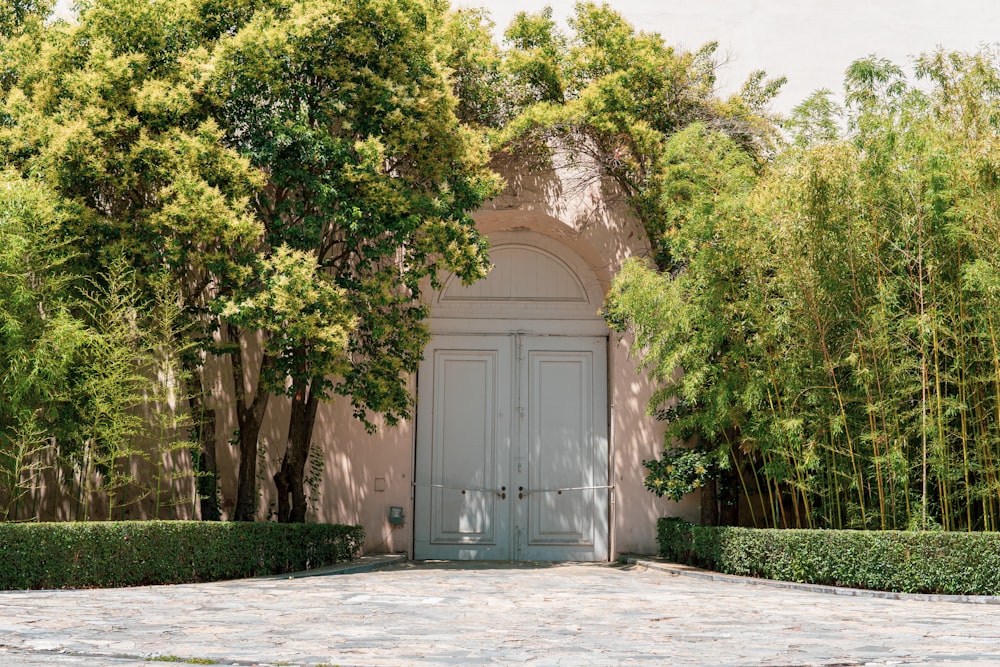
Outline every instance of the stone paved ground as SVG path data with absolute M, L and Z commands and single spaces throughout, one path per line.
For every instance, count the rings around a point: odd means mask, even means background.
M 379 571 L 333 576 L 107 590 L 0 592 L 0 666 L 131 666 L 164 664 L 149 658 L 174 658 L 230 665 L 640 665 L 1000 665 L 1000 606 L 925 600 L 846 597 L 737 582 L 707 581 L 639 566 L 560 564 L 549 565 L 404 563 Z

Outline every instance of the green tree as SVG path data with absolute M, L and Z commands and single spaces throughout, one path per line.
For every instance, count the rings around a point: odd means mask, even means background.
M 667 179 L 666 145 L 672 135 L 696 122 L 729 138 L 761 163 L 776 150 L 777 133 L 765 109 L 785 79 L 768 80 L 762 72 L 754 72 L 738 94 L 723 101 L 716 96 L 715 43 L 710 43 L 693 53 L 669 47 L 659 34 L 638 31 L 609 6 L 580 1 L 570 22 L 572 35 L 561 34 L 548 11 L 517 16 L 505 35 L 510 47 L 505 53 L 505 66 L 514 83 L 515 97 L 523 109 L 496 138 L 501 150 L 549 155 L 554 142 L 580 156 L 589 156 L 595 164 L 598 176 L 613 179 L 654 241 L 657 266 L 668 269 L 673 261 L 662 254 L 668 245 L 657 240 L 670 231 L 666 222 L 669 216 L 660 187 Z
M 733 470 L 732 462 L 749 415 L 741 394 L 752 379 L 753 366 L 746 359 L 758 359 L 752 299 L 759 297 L 756 267 L 747 264 L 747 254 L 758 239 L 757 223 L 746 201 L 757 180 L 754 161 L 735 141 L 698 123 L 673 134 L 665 145 L 657 206 L 664 212 L 658 220 L 663 231 L 653 239 L 667 266 L 659 269 L 638 258 L 629 259 L 615 279 L 603 310 L 606 319 L 615 330 L 631 332 L 642 357 L 642 366 L 658 386 L 649 401 L 649 411 L 666 422 L 665 443 L 672 454 L 660 464 L 653 463 L 647 485 L 658 494 L 669 493 L 671 488 L 701 488 L 703 519 L 708 524 L 718 522 L 716 478 Z M 676 448 L 676 442 L 695 446 L 701 454 L 696 462 L 687 451 Z M 732 482 L 724 488 L 728 509 L 733 508 Z
M 73 272 L 100 281 L 116 258 L 123 257 L 129 265 L 142 269 L 135 275 L 144 300 L 153 296 L 152 277 L 169 274 L 186 322 L 176 328 L 178 349 L 184 349 L 186 393 L 200 451 L 196 455 L 203 483 L 201 516 L 217 519 L 214 420 L 205 406 L 200 370 L 203 352 L 212 348 L 212 330 L 219 327 L 210 305 L 253 274 L 261 229 L 249 212 L 249 198 L 259 184 L 259 176 L 246 159 L 221 144 L 222 132 L 205 110 L 200 91 L 212 41 L 207 32 L 219 29 L 199 4 L 182 2 L 156 3 L 139 0 L 101 0 L 82 4 L 79 25 L 40 26 L 38 33 L 17 35 L 0 43 L 1 58 L 5 63 L 0 149 L 6 164 L 23 173 L 42 177 L 62 199 L 73 203 L 63 226 L 74 241 Z M 198 348 L 187 345 L 193 337 Z
M 21 34 L 27 30 L 32 31 L 37 30 L 42 22 L 51 14 L 55 0 L 6 0 L 0 6 L 0 38 L 5 38 Z
M 737 231 L 752 238 L 756 232 L 747 200 L 757 178 L 779 146 L 779 136 L 766 106 L 785 80 L 769 80 L 762 71 L 753 73 L 738 94 L 722 100 L 716 94 L 715 43 L 691 53 L 670 47 L 659 34 L 638 31 L 609 6 L 580 2 L 570 22 L 571 34 L 560 33 L 549 11 L 519 15 L 508 30 L 505 68 L 513 82 L 514 98 L 524 108 L 496 137 L 501 150 L 549 157 L 556 145 L 594 165 L 594 177 L 617 187 L 644 226 L 651 243 L 653 267 L 638 259 L 627 262 L 614 284 L 604 315 L 614 328 L 635 333 L 638 349 L 645 350 L 645 368 L 664 388 L 653 395 L 648 409 L 668 422 L 667 445 L 699 443 L 699 462 L 680 449 L 683 465 L 665 464 L 673 472 L 690 471 L 676 488 L 702 487 L 706 512 L 716 506 L 716 477 L 735 474 L 728 453 L 739 436 L 744 415 L 733 399 L 748 322 L 738 303 L 749 279 L 740 261 L 742 250 Z M 701 262 L 721 265 L 714 282 L 700 282 L 688 265 Z M 685 306 L 687 299 L 721 306 L 724 312 L 696 313 Z M 677 330 L 698 335 L 685 337 L 686 346 L 674 346 L 666 339 Z
M 514 101 L 510 95 L 512 84 L 509 74 L 504 69 L 503 56 L 493 37 L 494 23 L 490 20 L 486 11 L 480 8 L 449 10 L 445 7 L 438 7 L 440 15 L 437 40 L 438 58 L 445 67 L 457 100 L 456 115 L 461 122 L 497 129 L 503 126 L 515 111 Z
M 672 202 L 671 234 L 655 238 L 678 268 L 673 277 L 633 263 L 616 279 L 607 310 L 612 323 L 636 332 L 647 366 L 661 386 L 653 406 L 670 410 L 670 432 L 681 437 L 687 423 L 701 437 L 717 434 L 756 524 L 803 527 L 996 529 L 1000 508 L 996 322 L 1000 197 L 997 156 L 1000 152 L 1000 67 L 993 52 L 973 54 L 937 52 L 916 59 L 916 84 L 896 65 L 874 57 L 853 63 L 846 76 L 846 110 L 838 109 L 822 91 L 799 107 L 788 124 L 793 143 L 751 181 L 727 159 L 706 159 L 694 144 L 675 154 L 698 168 L 671 174 L 661 191 L 691 193 Z M 669 451 L 661 461 L 651 463 L 648 484 L 655 491 L 671 492 L 707 466 Z
M 0 173 L 0 520 L 16 518 L 26 495 L 35 487 L 39 473 L 53 463 L 51 438 L 62 429 L 61 415 L 72 401 L 70 389 L 72 372 L 82 359 L 82 349 L 87 339 L 85 325 L 74 313 L 74 277 L 66 270 L 73 253 L 71 239 L 64 230 L 66 214 L 57 195 L 36 180 L 23 180 L 16 174 L 7 171 Z
M 351 397 L 357 416 L 374 429 L 376 417 L 391 425 L 409 413 L 408 377 L 416 368 L 426 337 L 419 291 L 441 271 L 453 271 L 469 281 L 486 273 L 486 246 L 467 217 L 496 187 L 495 177 L 485 169 L 486 149 L 479 132 L 459 123 L 442 58 L 454 64 L 489 63 L 489 55 L 458 53 L 459 38 L 440 40 L 446 25 L 461 33 L 467 47 L 482 26 L 459 21 L 439 3 L 365 3 L 204 0 L 160 3 L 144 0 L 97 0 L 80 4 L 80 25 L 47 25 L 18 16 L 18 27 L 0 46 L 5 64 L 0 149 L 6 165 L 41 178 L 70 205 L 64 227 L 73 240 L 72 268 L 76 275 L 92 277 L 95 294 L 105 294 L 117 257 L 140 269 L 134 275 L 141 303 L 153 303 L 159 294 L 177 294 L 181 319 L 169 327 L 175 337 L 198 453 L 204 518 L 216 518 L 214 414 L 206 408 L 200 370 L 206 353 L 223 353 L 232 359 L 241 455 L 236 519 L 253 518 L 258 434 L 270 394 L 288 394 L 294 407 L 288 446 L 278 477 L 280 518 L 303 520 L 302 480 L 318 401 L 339 394 Z M 467 110 L 468 122 L 496 123 L 495 102 L 485 98 Z M 242 348 L 259 335 L 263 341 L 263 362 L 246 369 Z
M 264 356 L 255 374 L 261 378 L 253 398 L 241 404 L 250 408 L 266 401 L 266 392 L 290 396 L 292 413 L 284 456 L 274 479 L 278 489 L 278 520 L 301 521 L 305 518 L 304 476 L 318 403 L 338 395 L 351 398 L 355 416 L 374 430 L 377 416 L 390 425 L 409 415 L 412 400 L 407 387 L 427 341 L 426 308 L 419 300 L 424 279 L 451 270 L 467 281 L 482 277 L 487 269 L 485 240 L 479 237 L 468 214 L 496 189 L 496 178 L 485 169 L 486 151 L 480 136 L 455 118 L 456 102 L 437 56 L 432 29 L 441 12 L 418 1 L 361 0 L 288 3 L 279 10 L 258 12 L 243 29 L 219 42 L 209 86 L 230 143 L 264 172 L 268 183 L 255 195 L 254 208 L 264 227 L 263 257 L 299 265 L 295 274 L 310 283 L 286 294 L 277 294 L 267 271 L 225 310 L 232 344 L 263 332 Z M 313 298 L 339 309 L 331 321 L 354 325 L 345 351 L 322 342 L 328 324 L 313 316 L 304 317 L 298 332 L 282 332 L 288 317 L 280 308 L 301 308 L 308 316 Z M 241 419 L 239 436 L 244 459 L 252 458 L 261 414 L 247 411 Z M 248 518 L 252 512 L 242 473 L 236 518 Z
M 144 335 L 142 298 L 136 283 L 136 273 L 120 258 L 110 264 L 107 271 L 82 291 L 81 308 L 88 326 L 83 358 L 73 385 L 72 421 L 66 437 L 60 438 L 64 459 L 69 451 L 76 455 L 79 467 L 80 491 L 78 519 L 91 520 L 90 500 L 98 491 L 108 499 L 108 517 L 115 518 L 117 510 L 143 498 L 149 493 L 144 483 L 135 476 L 135 464 L 149 456 L 138 446 L 137 437 L 146 432 L 145 419 L 138 411 L 154 381 L 142 372 L 148 369 L 149 352 Z

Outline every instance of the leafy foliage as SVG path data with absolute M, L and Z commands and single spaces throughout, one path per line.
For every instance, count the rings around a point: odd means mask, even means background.
M 174 521 L 0 524 L 0 589 L 99 588 L 213 581 L 285 573 L 317 568 L 355 558 L 365 537 L 362 527 L 331 524 L 280 525 L 273 523 L 233 523 Z
M 747 201 L 759 175 L 779 147 L 779 134 L 766 106 L 785 82 L 754 71 L 738 94 L 722 100 L 716 94 L 716 44 L 710 43 L 691 53 L 672 48 L 657 34 L 638 31 L 608 5 L 580 2 L 570 22 L 571 33 L 565 34 L 555 24 L 550 10 L 517 16 L 506 33 L 504 68 L 510 82 L 510 98 L 522 111 L 493 136 L 498 150 L 548 159 L 569 154 L 574 170 L 591 169 L 592 178 L 616 196 L 624 195 L 649 237 L 655 269 L 637 257 L 624 263 L 603 313 L 612 328 L 635 333 L 643 353 L 644 368 L 662 387 L 649 403 L 652 412 L 671 416 L 668 443 L 704 438 L 698 452 L 671 451 L 664 462 L 649 461 L 649 489 L 673 496 L 704 485 L 708 494 L 714 493 L 716 477 L 731 470 L 728 443 L 738 436 L 737 407 L 730 399 L 734 388 L 724 379 L 732 364 L 740 364 L 739 332 L 748 319 L 733 299 L 748 279 L 741 263 L 741 243 L 749 243 L 757 232 Z M 725 312 L 697 313 L 687 308 L 682 287 L 687 274 L 699 301 L 721 305 Z M 700 281 L 688 265 L 695 262 L 724 264 L 726 275 Z M 679 345 L 668 339 L 679 331 L 698 333 Z M 726 233 L 739 228 L 746 237 Z
M 307 254 L 281 245 L 273 255 L 263 261 L 260 291 L 240 301 L 224 301 L 221 314 L 229 321 L 265 333 L 265 352 L 275 361 L 267 368 L 263 382 L 271 393 L 285 393 L 289 391 L 285 379 L 297 373 L 299 364 L 305 364 L 324 382 L 343 373 L 347 363 L 343 350 L 347 348 L 348 336 L 354 329 L 354 319 L 349 316 L 344 290 L 336 287 L 328 276 L 321 273 L 317 275 L 311 259 Z
M 358 2 L 93 0 L 80 4 L 80 25 L 42 24 L 47 3 L 14 3 L 0 18 L 4 38 L 0 43 L 0 156 L 18 175 L 43 181 L 60 209 L 58 242 L 68 245 L 63 256 L 44 257 L 74 277 L 66 285 L 67 313 L 84 329 L 86 365 L 81 366 L 62 423 L 76 428 L 68 435 L 34 419 L 9 440 L 14 480 L 30 476 L 23 462 L 41 438 L 55 444 L 82 480 L 99 480 L 113 497 L 136 492 L 132 465 L 147 454 L 134 448 L 138 437 L 156 434 L 159 459 L 169 460 L 193 443 L 203 489 L 202 516 L 216 517 L 214 414 L 206 405 L 201 368 L 208 354 L 226 354 L 232 360 L 241 462 L 237 519 L 253 519 L 258 431 L 272 393 L 292 397 L 293 419 L 279 486 L 291 499 L 296 520 L 304 519 L 303 480 L 317 401 L 347 396 L 367 427 L 396 423 L 409 414 L 408 376 L 415 370 L 427 336 L 420 296 L 423 281 L 447 270 L 471 281 L 486 274 L 486 246 L 467 215 L 497 188 L 496 178 L 486 168 L 486 146 L 478 131 L 460 123 L 442 59 L 448 58 L 470 88 L 479 72 L 495 71 L 489 49 L 475 43 L 485 24 L 460 20 L 440 3 Z M 501 111 L 486 97 L 464 108 L 470 122 L 489 123 Z M 241 351 L 259 335 L 266 353 L 256 369 Z M 137 417 L 140 404 L 157 406 L 149 425 Z M 143 383 L 150 373 L 162 381 L 153 388 Z M 245 397 L 245 383 L 262 378 Z
M 697 526 L 675 519 L 661 519 L 658 524 L 658 541 L 662 556 L 672 561 L 695 565 L 734 575 L 895 592 L 964 595 L 997 595 L 1000 591 L 1000 533 L 815 530 L 784 530 Z
M 87 362 L 81 369 L 73 409 L 73 437 L 59 441 L 63 456 L 75 454 L 80 466 L 82 519 L 91 519 L 89 500 L 94 490 L 102 490 L 109 500 L 108 515 L 114 517 L 120 495 L 141 484 L 134 474 L 133 463 L 147 455 L 138 446 L 136 437 L 145 431 L 145 421 L 137 411 L 151 382 L 143 372 L 150 357 L 140 319 L 142 305 L 135 281 L 135 274 L 122 260 L 111 265 L 105 281 L 95 282 L 94 289 L 85 293 L 82 308 L 92 324 L 86 346 Z
M 85 323 L 72 312 L 74 303 L 70 291 L 72 276 L 67 276 L 66 264 L 72 257 L 70 242 L 63 227 L 66 216 L 53 193 L 40 183 L 21 179 L 13 173 L 5 172 L 0 177 L 0 504 L 0 520 L 18 516 L 21 499 L 37 485 L 39 472 L 50 464 L 44 457 L 51 435 L 65 427 L 59 415 L 72 405 L 72 373 L 83 358 L 88 336 Z
M 155 477 L 163 473 L 163 461 L 152 460 L 137 445 L 138 439 L 150 433 L 150 425 L 137 411 L 152 396 L 162 396 L 176 408 L 184 395 L 176 374 L 181 373 L 176 342 L 180 317 L 171 283 L 162 283 L 157 305 L 151 309 L 139 292 L 136 272 L 120 259 L 89 280 L 74 271 L 76 239 L 67 233 L 70 205 L 42 183 L 7 172 L 0 181 L 0 332 L 0 496 L 3 519 L 31 516 L 42 473 L 57 468 L 74 470 L 78 489 L 77 513 L 82 519 L 91 517 L 90 498 L 101 494 L 106 500 L 105 516 L 153 492 L 149 485 L 134 476 L 135 465 L 144 460 Z M 186 440 L 176 441 L 181 421 L 167 419 L 167 404 L 151 405 L 147 417 L 161 426 L 159 444 L 173 453 L 190 445 Z M 169 481 L 158 490 L 171 495 L 175 485 Z
M 63 422 L 91 425 L 89 436 L 47 432 L 85 485 L 91 484 L 90 471 L 126 470 L 136 453 L 133 442 L 140 430 L 133 409 L 160 390 L 137 389 L 151 365 L 148 335 L 159 327 L 144 306 L 169 293 L 176 300 L 177 318 L 159 334 L 170 337 L 152 344 L 161 358 L 173 357 L 181 364 L 182 399 L 199 419 L 158 433 L 175 441 L 163 447 L 176 452 L 175 444 L 189 441 L 180 431 L 190 426 L 201 449 L 196 461 L 214 460 L 214 433 L 201 422 L 204 391 L 197 371 L 202 351 L 211 347 L 212 303 L 252 276 L 260 228 L 248 211 L 249 197 L 261 180 L 246 160 L 222 145 L 218 125 L 207 117 L 199 92 L 211 42 L 202 35 L 204 24 L 194 4 L 104 0 L 82 4 L 79 25 L 53 24 L 0 42 L 5 70 L 0 128 L 0 151 L 6 164 L 21 175 L 43 180 L 62 207 L 61 232 L 69 250 L 63 271 L 74 277 L 64 297 L 75 304 L 69 310 L 91 328 L 89 367 L 83 364 L 77 385 L 89 399 L 76 401 Z M 92 447 L 102 440 L 122 446 L 114 466 Z
M 503 56 L 493 37 L 494 25 L 483 8 L 447 10 L 441 16 L 440 38 L 437 44 L 439 61 L 448 68 L 448 77 L 457 100 L 456 115 L 461 122 L 491 128 L 500 128 L 509 120 L 514 111 L 514 101 L 509 94 L 511 83 L 509 73 L 505 71 Z
M 297 262 L 303 267 L 295 275 L 316 285 L 303 292 L 274 294 L 275 286 L 287 284 L 290 272 L 266 269 L 224 313 L 235 323 L 245 323 L 241 336 L 264 330 L 268 353 L 261 367 L 269 390 L 286 382 L 293 404 L 286 453 L 276 477 L 279 520 L 303 520 L 306 506 L 303 484 L 317 402 L 340 394 L 351 399 L 355 415 L 374 431 L 374 414 L 390 426 L 409 415 L 412 402 L 407 386 L 427 340 L 425 307 L 419 300 L 423 280 L 449 270 L 470 281 L 483 276 L 487 270 L 485 241 L 479 237 L 468 214 L 496 190 L 496 178 L 485 169 L 485 145 L 477 132 L 457 121 L 455 100 L 437 59 L 431 28 L 439 15 L 418 1 L 286 3 L 287 12 L 259 11 L 241 31 L 220 41 L 207 85 L 230 143 L 266 174 L 267 182 L 253 203 L 264 230 L 263 255 L 271 262 Z M 354 326 L 345 348 L 330 345 L 326 321 Z M 287 329 L 290 311 L 296 310 L 297 331 Z M 311 304 L 305 296 L 315 291 L 322 303 Z M 241 422 L 241 439 L 254 437 Z
M 702 447 L 726 453 L 754 525 L 843 528 L 995 530 L 1000 512 L 998 473 L 996 302 L 998 194 L 995 164 L 1000 142 L 997 57 L 989 51 L 973 55 L 940 52 L 919 57 L 915 67 L 922 86 L 909 82 L 899 67 L 876 58 L 857 62 L 847 71 L 847 112 L 835 109 L 823 92 L 805 102 L 790 125 L 794 143 L 757 179 L 711 152 L 686 147 L 662 190 L 675 193 L 665 235 L 655 236 L 661 267 L 674 270 L 673 279 L 633 261 L 616 279 L 607 306 L 609 322 L 636 334 L 646 365 L 660 385 L 650 408 L 669 416 L 668 439 L 699 439 Z
M 722 101 L 715 95 L 715 44 L 711 43 L 692 53 L 669 48 L 659 34 L 638 31 L 607 5 L 580 2 L 570 23 L 572 35 L 564 35 L 556 26 L 548 9 L 534 15 L 518 14 L 506 34 L 505 66 L 513 81 L 512 96 L 523 111 L 497 134 L 496 143 L 503 151 L 548 154 L 554 144 L 573 153 L 594 159 L 599 177 L 609 177 L 629 199 L 633 210 L 653 237 L 662 233 L 663 216 L 670 213 L 669 201 L 660 188 L 669 179 L 670 159 L 668 143 L 673 135 L 696 123 L 731 140 L 756 162 L 774 153 L 777 135 L 765 109 L 784 79 L 770 80 L 761 72 L 754 72 L 739 94 Z
M 706 485 L 708 480 L 718 476 L 718 466 L 728 467 L 728 457 L 717 461 L 716 452 L 708 452 L 698 448 L 673 447 L 664 451 L 663 458 L 656 460 L 644 461 L 644 467 L 649 471 L 646 480 L 646 488 L 658 496 L 665 496 L 674 501 L 679 501 L 686 495 Z
M 9 37 L 23 33 L 26 29 L 37 28 L 38 24 L 49 16 L 56 0 L 7 0 L 0 5 L 0 38 Z

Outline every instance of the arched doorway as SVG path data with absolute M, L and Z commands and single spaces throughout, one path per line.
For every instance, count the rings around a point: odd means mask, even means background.
M 433 335 L 419 373 L 414 508 L 414 558 L 421 559 L 561 560 L 608 560 L 609 488 L 607 372 L 607 330 L 597 313 L 603 294 L 591 270 L 561 243 L 529 231 L 491 235 L 493 270 L 487 279 L 468 287 L 450 280 L 434 298 L 431 321 Z

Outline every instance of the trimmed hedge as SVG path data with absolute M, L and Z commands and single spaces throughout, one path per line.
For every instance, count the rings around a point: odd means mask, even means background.
M 668 518 L 658 520 L 658 541 L 662 557 L 669 560 L 730 574 L 799 582 L 908 593 L 1000 595 L 1000 533 L 763 529 L 697 526 L 678 519 Z
M 353 558 L 363 542 L 364 532 L 362 527 L 340 525 L 178 521 L 127 521 L 115 522 L 0 524 L 0 589 L 38 589 L 112 587 L 213 581 L 291 572 L 320 567 Z

